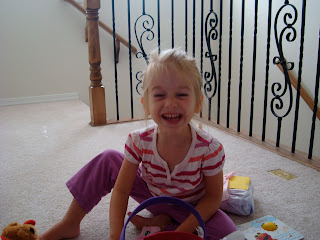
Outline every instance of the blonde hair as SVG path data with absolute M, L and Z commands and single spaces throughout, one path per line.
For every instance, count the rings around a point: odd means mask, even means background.
M 143 105 L 146 113 L 149 107 L 148 99 L 149 89 L 153 79 L 160 74 L 165 72 L 166 73 L 170 70 L 183 74 L 188 77 L 186 77 L 187 84 L 192 88 L 196 101 L 196 105 L 200 104 L 202 100 L 202 79 L 198 67 L 197 67 L 195 59 L 187 55 L 186 52 L 180 49 L 175 48 L 165 50 L 158 53 L 158 50 L 152 51 L 149 58 L 149 63 L 146 69 L 143 74 L 143 99 L 144 97 Z

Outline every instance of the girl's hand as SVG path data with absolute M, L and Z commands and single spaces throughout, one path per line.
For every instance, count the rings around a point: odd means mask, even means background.
M 109 236 L 108 240 L 119 240 L 121 238 L 116 238 Z
M 204 221 L 205 222 L 209 220 L 219 208 L 221 202 L 223 190 L 223 170 L 221 172 L 213 176 L 205 176 L 205 194 L 200 200 L 196 207 L 196 209 L 199 213 Z M 192 214 L 175 230 L 178 231 L 194 233 L 195 229 L 199 224 L 196 218 Z

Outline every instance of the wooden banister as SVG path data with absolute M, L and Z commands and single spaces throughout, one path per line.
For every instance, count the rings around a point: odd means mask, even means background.
M 64 0 L 69 3 L 79 10 L 81 12 L 84 14 L 86 14 L 86 11 L 84 7 L 82 7 L 82 5 L 78 3 L 74 0 Z M 108 26 L 104 23 L 102 21 L 98 20 L 98 22 L 99 26 L 111 35 L 113 35 L 113 29 Z M 116 33 L 115 35 L 116 39 L 122 43 L 124 45 L 129 48 L 129 42 L 124 39 L 123 37 Z M 131 44 L 131 52 L 135 54 L 137 53 L 137 49 L 133 46 Z M 87 39 L 87 35 L 86 33 L 86 37 Z
M 91 83 L 89 87 L 90 113 L 91 111 L 91 125 L 93 126 L 106 125 L 106 112 L 105 93 L 105 89 L 101 81 L 102 79 L 100 63 L 101 65 L 101 58 L 100 47 L 99 34 L 98 17 L 100 6 L 100 0 L 87 0 L 86 5 L 86 12 L 88 39 L 88 51 L 90 67 L 90 77 Z
M 313 100 L 304 88 L 300 84 L 300 95 L 304 100 L 308 106 L 309 106 L 312 111 L 314 110 L 314 102 Z M 297 89 L 298 83 L 298 82 L 291 72 L 288 69 L 288 73 L 290 81 L 294 88 Z M 280 62 L 277 62 L 276 64 L 280 70 L 284 73 L 284 71 Z M 317 105 L 317 110 L 316 115 L 319 120 L 320 120 L 320 110 L 318 106 Z

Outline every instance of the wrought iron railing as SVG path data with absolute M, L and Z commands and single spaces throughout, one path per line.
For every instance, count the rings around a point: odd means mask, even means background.
M 115 101 L 107 104 L 116 104 L 116 111 L 109 122 L 122 122 L 121 112 L 130 112 L 130 119 L 140 118 L 136 105 L 141 92 L 142 70 L 148 63 L 148 53 L 154 48 L 181 47 L 197 59 L 203 80 L 203 90 L 206 100 L 200 115 L 201 119 L 228 129 L 235 129 L 235 133 L 240 133 L 248 138 L 258 138 L 263 144 L 270 139 L 275 142 L 274 149 L 282 149 L 282 144 L 291 145 L 289 153 L 294 154 L 301 151 L 305 153 L 304 163 L 320 167 L 319 157 L 320 127 L 317 118 L 318 113 L 320 52 L 319 24 L 320 20 L 319 16 L 313 16 L 317 22 L 308 27 L 308 37 L 306 37 L 306 10 L 319 7 L 318 3 L 308 6 L 306 0 L 298 1 L 290 0 L 246 1 L 200 0 L 202 1 L 188 0 L 183 1 L 137 0 L 117 1 L 117 4 L 126 4 L 126 8 L 116 9 L 115 0 L 104 0 L 112 2 L 112 9 L 102 9 L 111 13 L 114 34 L 120 30 L 122 34 L 127 34 L 129 43 L 129 57 L 128 66 L 117 65 L 115 52 L 114 70 L 115 82 Z M 122 98 L 118 93 L 118 81 L 128 81 L 130 88 L 130 100 L 128 109 L 121 110 L 118 105 Z M 313 111 L 304 109 L 305 102 L 300 102 L 301 88 L 314 90 L 309 97 L 313 102 L 309 104 Z M 120 23 L 115 16 L 123 15 L 125 9 L 127 19 L 127 27 L 119 29 L 115 27 Z M 88 14 L 93 8 L 100 9 L 99 0 L 88 0 Z M 127 79 L 118 79 L 118 69 L 129 68 Z M 305 44 L 318 52 L 304 59 Z M 292 87 L 290 77 L 297 73 L 297 82 L 296 91 Z M 130 47 L 133 42 L 139 46 L 138 52 L 132 56 Z M 96 61 L 92 68 L 94 72 L 99 71 Z M 300 147 L 301 143 L 309 142 L 308 147 Z M 301 139 L 300 133 L 310 132 Z M 103 88 L 102 84 L 95 84 L 94 87 Z M 283 74 L 278 70 L 277 65 L 281 66 Z M 305 70 L 309 75 L 302 74 Z M 114 46 L 116 52 L 115 39 Z

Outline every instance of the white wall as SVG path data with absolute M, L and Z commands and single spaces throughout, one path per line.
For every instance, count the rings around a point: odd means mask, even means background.
M 89 80 L 87 44 L 84 40 L 84 34 L 85 20 L 83 15 L 74 9 L 67 3 L 61 0 L 53 0 L 45 1 L 37 0 L 23 1 L 14 0 L 10 1 L 2 1 L 0 11 L 0 29 L 1 33 L 0 44 L 1 53 L 0 62 L 1 82 L 0 95 L 0 99 L 9 99 L 47 95 L 52 95 L 70 93 L 78 93 L 81 99 L 86 99 L 88 94 L 87 88 L 89 84 Z
M 264 99 L 264 88 L 266 76 L 266 53 L 267 43 L 268 1 L 259 1 L 258 34 L 255 93 L 253 133 L 261 136 L 262 130 Z M 316 12 L 320 5 L 317 0 L 308 0 L 306 11 L 306 22 L 302 76 L 302 85 L 309 93 L 313 99 L 316 76 L 320 15 Z M 254 23 L 254 0 L 246 0 L 243 73 L 242 100 L 241 131 L 249 132 L 249 125 L 251 94 L 253 39 Z M 241 1 L 233 1 L 233 33 L 232 54 L 230 126 L 237 127 L 239 77 L 240 73 L 240 37 L 241 15 Z M 284 76 L 272 62 L 273 58 L 279 55 L 275 42 L 274 31 L 274 17 L 284 1 L 273 1 L 270 47 L 269 76 L 267 112 L 266 138 L 276 142 L 277 126 L 277 118 L 270 112 L 270 102 L 273 97 L 271 90 L 272 84 L 276 82 L 284 83 Z M 221 118 L 221 122 L 225 124 L 227 113 L 227 99 L 229 48 L 229 13 L 230 1 L 223 1 L 223 10 L 222 69 Z M 297 133 L 297 150 L 308 152 L 311 128 L 312 112 L 300 97 L 300 109 Z M 297 21 L 294 26 L 297 32 L 296 40 L 291 43 L 283 41 L 286 60 L 296 63 L 292 74 L 298 77 L 301 21 L 301 0 L 289 1 L 296 6 L 298 12 Z M 160 0 L 161 26 L 161 49 L 171 47 L 171 0 Z M 184 48 L 185 29 L 184 31 L 185 0 L 174 0 L 175 9 L 174 13 L 175 19 L 174 25 L 175 33 L 175 46 Z M 296 100 L 296 90 L 292 87 L 293 97 L 293 107 L 288 117 L 283 119 L 282 124 L 281 143 L 291 147 Z M 116 29 L 123 37 L 128 35 L 127 22 L 127 0 L 117 0 L 116 5 Z M 154 40 L 143 42 L 147 53 L 157 46 L 157 0 L 152 1 L 146 1 L 146 13 L 152 15 L 155 22 L 152 30 L 154 34 Z M 200 7 L 201 1 L 196 1 L 196 57 L 200 66 Z M 142 13 L 142 0 L 131 0 L 131 26 Z M 188 51 L 192 55 L 192 5 L 193 1 L 189 0 L 188 5 Z M 101 16 L 105 22 L 112 25 L 111 2 L 103 1 Z M 316 119 L 316 128 L 314 144 L 314 155 L 320 156 L 320 122 Z M 133 74 L 145 67 L 143 61 L 134 60 Z M 216 119 L 217 94 L 212 100 L 212 119 Z M 218 54 L 218 40 L 211 44 L 215 54 Z M 209 71 L 210 67 L 208 59 L 204 58 L 204 71 Z M 204 19 L 208 13 L 210 1 L 205 1 Z M 219 1 L 214 1 L 214 9 L 219 17 Z M 204 102 L 203 115 L 208 116 L 208 103 Z M 283 15 L 281 15 L 279 27 L 283 27 Z M 132 33 L 133 45 L 137 46 L 137 41 Z M 204 41 L 204 53 L 208 50 Z M 216 61 L 216 69 L 218 72 L 218 61 Z M 283 101 L 288 102 L 286 95 Z M 126 110 L 122 110 L 122 114 L 126 114 Z
M 304 46 L 304 50 L 302 74 L 302 85 L 308 92 L 313 100 L 316 78 L 317 62 L 319 35 L 320 17 L 316 9 L 320 9 L 320 1 L 311 0 L 307 1 Z M 263 110 L 264 100 L 264 87 L 266 76 L 266 61 L 268 10 L 268 1 L 259 1 L 259 7 L 257 44 L 258 49 L 257 54 L 255 100 L 254 116 L 255 120 L 253 124 L 255 134 L 261 135 L 262 129 Z M 244 54 L 243 83 L 241 126 L 243 130 L 248 131 L 249 127 L 251 92 L 252 66 L 253 33 L 254 19 L 254 1 L 247 0 L 246 4 Z M 274 19 L 278 9 L 282 6 L 284 1 L 273 1 L 270 47 L 269 77 L 268 92 L 266 138 L 275 141 L 277 132 L 277 120 L 270 110 L 270 103 L 273 97 L 271 90 L 272 83 L 280 82 L 284 88 L 284 76 L 275 64 L 272 63 L 274 57 L 279 55 L 275 42 L 274 31 Z M 234 1 L 233 38 L 231 93 L 231 126 L 237 126 L 238 91 L 239 85 L 240 61 L 240 35 L 241 13 L 241 1 Z M 311 128 L 312 116 L 312 112 L 301 97 L 300 99 L 299 118 L 297 132 L 297 149 L 308 152 Z M 294 27 L 298 33 L 295 41 L 290 43 L 285 40 L 283 42 L 284 54 L 287 60 L 296 63 L 292 72 L 294 76 L 298 77 L 300 46 L 301 20 L 301 9 L 302 1 L 292 1 L 289 2 L 296 6 L 298 12 L 297 21 Z M 291 147 L 293 132 L 293 128 L 296 104 L 296 90 L 292 87 L 293 97 L 293 106 L 289 115 L 282 120 L 281 143 Z M 224 61 L 223 70 L 225 79 L 224 83 L 226 87 L 227 78 L 228 44 L 229 28 L 225 26 L 223 34 L 225 40 L 223 45 L 225 54 L 223 56 Z M 317 118 L 314 145 L 314 154 L 320 156 L 319 146 L 320 134 L 320 122 Z M 283 14 L 279 20 L 279 33 L 283 28 Z M 229 16 L 228 12 L 224 12 L 225 22 L 229 22 Z M 224 7 L 225 11 L 229 11 L 229 3 L 225 1 Z M 288 102 L 288 95 L 283 98 L 284 102 Z M 225 112 L 222 116 L 226 116 Z
M 24 1 L 12 0 L 3 2 L 0 11 L 0 29 L 1 33 L 0 44 L 0 69 L 1 75 L 0 100 L 33 96 L 72 93 L 78 93 L 81 100 L 88 104 L 89 69 L 87 44 L 84 40 L 85 16 L 63 0 L 50 0 L 46 1 L 36 0 Z M 303 67 L 302 76 L 303 85 L 314 98 L 315 76 L 319 33 L 320 17 L 317 11 L 320 6 L 319 0 L 307 0 L 307 12 Z M 254 133 L 261 135 L 262 125 L 265 73 L 267 26 L 267 1 L 259 1 L 258 38 L 257 63 L 256 76 Z M 248 132 L 248 123 L 250 107 L 254 13 L 254 0 L 246 0 L 245 34 L 243 80 L 243 103 L 241 119 L 241 129 Z M 113 37 L 100 30 L 100 41 L 101 47 L 103 83 L 106 89 L 107 117 L 112 119 L 116 118 L 113 49 Z M 241 1 L 234 1 L 231 101 L 230 125 L 237 127 L 238 92 L 240 64 L 240 43 Z M 118 90 L 120 114 L 120 118 L 130 118 L 130 102 L 128 49 L 121 44 L 120 62 L 117 66 Z M 225 88 L 222 93 L 221 122 L 226 122 L 226 88 L 228 80 L 229 9 L 229 1 L 224 1 L 223 29 L 222 86 Z M 274 81 L 283 82 L 283 75 L 272 63 L 273 56 L 279 56 L 274 42 L 273 27 L 272 22 L 272 30 L 270 54 L 270 62 L 267 125 L 267 138 L 275 141 L 276 129 L 276 119 L 269 110 L 272 97 L 270 87 Z M 300 98 L 300 110 L 298 130 L 297 149 L 307 152 L 309 143 L 312 112 Z M 160 0 L 161 22 L 161 49 L 171 47 L 171 0 Z M 295 61 L 294 75 L 298 75 L 301 11 L 301 0 L 291 0 L 299 11 L 298 20 L 295 26 L 298 36 L 294 43 L 286 44 L 286 54 L 288 61 Z M 175 0 L 175 46 L 184 48 L 184 8 L 185 0 Z M 125 38 L 128 38 L 127 0 L 116 0 L 116 31 Z M 133 54 L 132 58 L 135 117 L 142 116 L 143 111 L 140 106 L 140 97 L 135 91 L 136 82 L 135 74 L 144 69 L 146 65 L 143 59 L 137 59 Z M 146 5 L 146 12 L 154 17 L 155 24 L 153 30 L 155 35 L 153 40 L 143 42 L 147 52 L 157 47 L 157 21 L 156 0 L 147 0 Z M 291 147 L 292 131 L 296 92 L 293 88 L 294 105 L 289 116 L 283 122 L 283 129 L 280 141 Z M 134 21 L 142 14 L 142 0 L 130 0 L 131 8 L 132 44 L 138 48 L 133 29 Z M 112 27 L 111 0 L 101 0 L 100 20 Z M 196 58 L 200 59 L 200 1 L 196 1 Z M 192 0 L 188 0 L 188 52 L 192 55 Z M 314 154 L 320 156 L 320 125 L 317 119 L 316 128 Z M 284 1 L 273 1 L 273 18 Z M 212 119 L 216 118 L 217 97 L 213 98 Z M 204 57 L 204 71 L 209 71 L 209 62 Z M 218 41 L 214 41 L 214 53 L 218 54 Z M 214 2 L 215 11 L 219 14 L 219 3 Z M 207 101 L 203 108 L 203 115 L 207 115 Z M 205 1 L 205 9 L 209 8 L 210 1 Z M 204 44 L 204 51 L 208 50 Z

